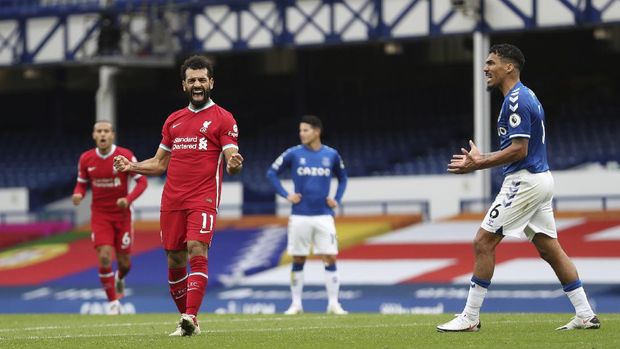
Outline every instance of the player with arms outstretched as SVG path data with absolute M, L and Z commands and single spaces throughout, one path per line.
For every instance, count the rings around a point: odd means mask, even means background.
M 111 315 L 120 314 L 121 308 L 119 300 L 124 295 L 124 279 L 130 270 L 131 264 L 130 254 L 133 241 L 133 233 L 132 214 L 130 207 L 131 203 L 143 193 L 147 186 L 146 178 L 138 174 L 119 173 L 113 166 L 113 160 L 115 156 L 122 156 L 136 161 L 135 157 L 129 149 L 123 148 L 114 144 L 115 132 L 113 125 L 107 121 L 97 121 L 94 126 L 92 134 L 96 147 L 83 153 L 79 159 L 77 183 L 75 187 L 72 199 L 74 205 L 79 205 L 85 196 L 88 183 L 92 191 L 91 220 L 92 238 L 97 252 L 99 265 L 99 277 L 107 296 L 108 302 L 106 313 Z M 136 182 L 136 186 L 128 194 L 128 180 L 131 175 Z M 112 269 L 113 251 L 115 251 L 119 269 L 115 273 Z
M 498 88 L 505 97 L 498 120 L 497 130 L 500 141 L 500 151 L 482 154 L 471 140 L 469 151 L 461 148 L 461 154 L 454 155 L 448 167 L 449 172 L 459 174 L 503 165 L 504 182 L 500 191 L 487 213 L 474 240 L 475 263 L 468 296 L 463 312 L 447 323 L 437 326 L 437 330 L 443 332 L 465 332 L 478 331 L 480 327 L 479 312 L 494 272 L 496 247 L 506 235 L 518 237 L 524 234 L 533 243 L 541 257 L 551 266 L 576 311 L 576 316 L 567 324 L 557 330 L 588 329 L 598 329 L 601 323 L 591 308 L 574 265 L 562 248 L 558 240 L 552 204 L 554 182 L 547 161 L 544 111 L 535 94 L 519 80 L 525 61 L 522 51 L 509 43 L 491 46 L 484 69 L 488 90 Z
M 211 245 L 221 194 L 224 164 L 229 175 L 241 172 L 243 157 L 239 154 L 237 142 L 238 131 L 236 122 L 232 114 L 212 101 L 210 97 L 214 84 L 213 66 L 204 56 L 191 56 L 181 66 L 182 87 L 189 99 L 189 106 L 172 113 L 163 124 L 161 143 L 154 157 L 136 164 L 121 156 L 115 158 L 115 166 L 119 171 L 140 173 L 146 175 L 162 175 L 167 169 L 167 176 L 162 195 L 160 222 L 163 246 L 167 253 L 169 287 L 171 295 L 181 315 L 177 328 L 170 336 L 189 336 L 199 334 L 200 330 L 196 317 L 204 296 L 208 279 L 208 250 Z M 190 267 L 189 276 L 187 270 L 188 259 Z
M 290 315 L 302 313 L 303 270 L 306 259 L 310 252 L 311 244 L 315 254 L 320 255 L 325 266 L 325 281 L 328 298 L 327 313 L 342 315 L 347 314 L 338 301 L 340 281 L 336 267 L 336 257 L 338 249 L 334 219 L 334 210 L 341 202 L 347 183 L 347 176 L 343 161 L 337 151 L 321 143 L 322 121 L 315 116 L 309 115 L 303 117 L 299 125 L 299 134 L 302 144 L 290 148 L 277 158 L 267 172 L 267 176 L 278 194 L 293 204 L 288 226 L 288 252 L 293 258 L 291 281 L 292 302 L 285 314 Z M 288 193 L 277 176 L 290 168 L 294 186 L 294 193 Z M 332 175 L 339 181 L 334 199 L 329 196 Z

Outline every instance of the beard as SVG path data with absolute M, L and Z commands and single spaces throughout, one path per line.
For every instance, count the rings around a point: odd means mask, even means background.
M 202 92 L 202 99 L 198 100 L 194 100 L 194 91 L 197 89 L 193 88 L 195 89 L 190 89 L 187 93 L 190 103 L 194 108 L 199 109 L 205 106 L 208 101 L 210 98 L 210 90 L 204 89 L 205 88 L 200 89 Z

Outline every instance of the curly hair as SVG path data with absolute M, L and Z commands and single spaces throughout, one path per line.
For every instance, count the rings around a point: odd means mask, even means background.
M 517 47 L 510 44 L 504 43 L 502 44 L 498 44 L 491 46 L 489 50 L 489 54 L 493 53 L 505 60 L 507 60 L 515 65 L 518 71 L 522 71 L 524 67 L 525 63 L 525 58 L 521 50 Z
M 193 55 L 186 59 L 181 66 L 180 71 L 181 77 L 184 81 L 186 77 L 186 70 L 189 69 L 198 70 L 203 69 L 207 69 L 207 76 L 212 79 L 214 76 L 213 63 L 206 57 L 198 55 Z

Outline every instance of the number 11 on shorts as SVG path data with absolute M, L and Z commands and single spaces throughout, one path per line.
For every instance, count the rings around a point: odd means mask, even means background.
M 202 227 L 200 231 L 201 234 L 205 234 L 211 232 L 213 229 L 213 215 L 211 214 L 207 215 L 207 213 L 203 212 L 202 214 L 201 212 L 202 218 Z M 207 224 L 209 221 L 209 228 L 208 230 L 204 230 L 207 228 Z

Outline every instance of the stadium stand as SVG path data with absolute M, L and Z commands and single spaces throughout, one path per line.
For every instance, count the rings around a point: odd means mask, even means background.
M 378 126 L 372 131 L 349 132 L 349 118 L 331 119 L 325 143 L 339 149 L 347 165 L 349 176 L 362 176 L 420 175 L 445 173 L 446 164 L 452 153 L 461 147 L 471 133 L 468 115 L 448 110 L 432 110 L 429 106 L 426 112 L 423 107 L 419 113 L 412 111 L 405 117 L 392 116 L 394 124 L 398 124 L 398 128 L 382 130 Z M 0 147 L 13 156 L 0 159 L 3 170 L 0 176 L 0 187 L 26 186 L 33 191 L 34 208 L 66 194 L 65 190 L 73 185 L 77 158 L 83 150 L 92 146 L 88 133 L 79 138 L 63 137 L 61 141 L 57 138 L 40 137 L 40 130 L 16 132 L 3 132 L 0 141 Z M 620 133 L 620 122 L 616 117 L 620 112 L 620 105 L 611 100 L 598 99 L 587 103 L 580 101 L 563 106 L 559 115 L 548 116 L 563 122 L 550 122 L 549 133 L 549 154 L 550 166 L 555 170 L 567 169 L 587 163 L 598 163 L 605 165 L 609 162 L 620 162 L 620 151 L 615 136 Z M 259 133 L 248 130 L 249 136 L 240 141 L 246 157 L 245 170 L 239 178 L 227 176 L 227 180 L 240 180 L 253 190 L 260 192 L 272 191 L 264 176 L 266 169 L 282 150 L 297 143 L 295 125 L 288 123 Z M 158 145 L 160 131 L 152 127 L 147 129 L 132 127 L 119 128 L 121 143 L 135 150 L 137 156 L 142 159 L 152 156 Z M 353 111 L 348 113 L 364 124 L 370 124 L 375 117 L 372 112 Z M 84 128 L 88 128 L 91 120 L 83 120 Z M 384 105 L 393 105 L 393 101 L 384 101 Z M 589 115 L 586 121 L 579 115 Z M 430 118 L 425 115 L 443 115 Z M 338 110 L 332 113 L 345 112 Z

